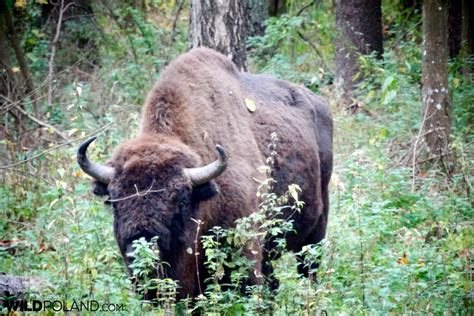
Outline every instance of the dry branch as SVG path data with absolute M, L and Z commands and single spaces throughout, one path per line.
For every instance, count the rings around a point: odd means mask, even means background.
M 31 157 L 17 162 L 12 164 L 0 166 L 0 169 L 8 169 L 22 164 L 32 160 L 41 156 L 47 153 L 69 144 L 88 138 L 97 133 L 106 129 L 112 125 L 112 123 L 109 123 L 101 128 L 87 135 L 71 140 L 59 144 L 41 152 Z
M 39 126 L 48 128 L 64 140 L 68 140 L 68 138 L 61 132 L 58 129 L 51 125 L 43 121 L 42 121 L 23 110 L 21 107 L 17 106 L 16 109 L 31 120 L 38 124 Z
M 424 126 L 427 119 L 428 112 L 426 107 L 424 113 L 419 132 L 416 138 L 413 146 L 412 165 L 412 181 L 411 192 L 414 192 L 415 188 L 416 167 L 416 164 L 417 156 L 416 156 L 418 144 L 420 140 L 425 135 L 422 135 L 423 130 L 423 126 Z
M 182 0 L 178 6 L 177 11 L 176 9 L 176 14 L 173 21 L 172 26 L 172 31 L 170 43 L 170 48 L 174 42 L 176 37 L 176 33 L 177 23 L 181 12 L 183 8 L 186 1 L 187 0 Z
M 64 6 L 64 0 L 61 0 L 59 11 L 59 15 L 55 35 L 51 43 L 51 51 L 50 58 L 48 64 L 48 93 L 47 100 L 49 107 L 52 103 L 53 78 L 54 72 L 54 60 L 56 52 L 56 46 L 59 39 L 62 23 L 64 13 L 70 6 L 74 4 L 74 2 L 71 2 Z
M 163 192 L 165 191 L 165 189 L 153 190 L 152 189 L 155 182 L 153 179 L 152 183 L 148 189 L 144 191 L 139 191 L 137 185 L 136 187 L 136 183 L 134 186 L 136 191 L 136 193 L 122 198 L 114 199 L 109 199 L 106 201 L 112 203 L 115 202 L 122 201 L 136 197 L 139 197 L 144 196 L 150 193 L 154 193 Z
M 297 31 L 298 36 L 311 47 L 316 54 L 320 59 L 327 72 L 332 73 L 332 72 L 330 68 L 325 61 L 322 55 L 314 44 L 308 39 L 299 31 Z
M 16 109 L 25 116 L 31 120 L 39 125 L 39 126 L 48 128 L 64 140 L 68 140 L 68 138 L 61 132 L 58 129 L 51 125 L 41 120 L 30 114 L 23 109 L 21 107 L 19 102 L 15 102 L 9 99 L 2 95 L 0 95 L 3 99 L 9 102 L 11 102 L 12 108 L 11 107 L 8 111 L 13 114 L 12 109 L 14 108 Z

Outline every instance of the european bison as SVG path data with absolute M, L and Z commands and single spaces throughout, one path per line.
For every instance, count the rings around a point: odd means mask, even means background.
M 82 169 L 95 179 L 95 194 L 109 195 L 113 205 L 115 237 L 126 264 L 130 265 L 132 259 L 126 254 L 133 250 L 131 242 L 143 236 L 148 240 L 157 235 L 161 257 L 171 265 L 166 272 L 168 276 L 178 281 L 180 298 L 200 295 L 194 255 L 187 252 L 195 240 L 196 224 L 192 219 L 202 220 L 201 232 L 206 232 L 214 226 L 229 227 L 234 225 L 235 220 L 258 210 L 257 183 L 252 179 L 261 177 L 256 170 L 269 154 L 268 146 L 273 131 L 279 136 L 278 155 L 273 176 L 277 182 L 274 187 L 276 194 L 283 194 L 293 182 L 302 188 L 301 199 L 306 203 L 301 212 L 294 215 L 294 227 L 297 233 L 287 236 L 289 250 L 298 251 L 305 245 L 319 242 L 324 238 L 328 216 L 328 185 L 332 170 L 332 118 L 327 103 L 306 88 L 266 75 L 239 73 L 234 65 L 225 56 L 206 48 L 198 48 L 180 56 L 165 69 L 149 94 L 143 108 L 140 129 L 137 137 L 118 146 L 108 163 L 102 166 L 87 159 L 86 150 L 95 137 L 82 144 L 78 151 L 78 161 Z M 253 100 L 257 106 L 254 112 L 247 110 L 245 98 Z M 259 252 L 255 257 L 259 270 L 266 254 Z M 205 258 L 201 254 L 199 265 L 202 284 Z M 137 195 L 137 191 L 148 193 Z

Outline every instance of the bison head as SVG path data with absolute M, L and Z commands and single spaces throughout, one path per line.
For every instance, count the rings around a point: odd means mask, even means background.
M 129 267 L 132 258 L 126 254 L 133 252 L 132 241 L 144 237 L 148 240 L 158 235 L 158 244 L 162 260 L 166 261 L 172 265 L 180 260 L 177 257 L 185 242 L 184 225 L 190 225 L 189 220 L 193 217 L 200 202 L 211 197 L 217 192 L 216 185 L 212 180 L 221 174 L 226 169 L 227 159 L 222 146 L 216 146 L 219 157 L 216 161 L 202 167 L 196 167 L 200 161 L 199 156 L 189 147 L 178 140 L 169 137 L 163 138 L 158 135 L 144 135 L 120 145 L 108 163 L 104 165 L 96 163 L 87 158 L 87 147 L 96 139 L 94 137 L 84 142 L 79 148 L 77 154 L 77 160 L 83 171 L 95 179 L 95 186 L 94 193 L 101 195 L 109 195 L 108 203 L 112 204 L 114 213 L 114 230 L 116 239 L 125 262 Z M 170 270 L 168 277 L 176 277 Z

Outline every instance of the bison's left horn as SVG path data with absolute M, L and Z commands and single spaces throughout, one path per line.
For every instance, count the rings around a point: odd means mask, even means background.
M 89 160 L 87 156 L 87 151 L 88 147 L 97 137 L 92 137 L 81 144 L 77 152 L 77 160 L 81 168 L 84 172 L 92 177 L 97 180 L 106 184 L 108 184 L 112 179 L 115 173 L 115 169 L 112 167 L 95 163 L 95 162 Z
M 216 144 L 216 150 L 218 151 L 219 157 L 217 160 L 207 165 L 202 167 L 192 168 L 185 168 L 184 172 L 188 177 L 191 181 L 193 187 L 201 185 L 206 183 L 210 181 L 220 175 L 226 169 L 227 165 L 227 157 L 224 150 L 222 146 Z

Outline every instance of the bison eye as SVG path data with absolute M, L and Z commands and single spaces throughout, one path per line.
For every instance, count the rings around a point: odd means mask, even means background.
M 102 196 L 109 195 L 109 193 L 107 185 L 103 183 L 98 181 L 94 181 L 93 184 L 93 192 L 95 195 Z
M 187 203 L 185 199 L 181 200 L 178 203 L 178 208 L 179 210 L 183 210 L 186 207 Z

